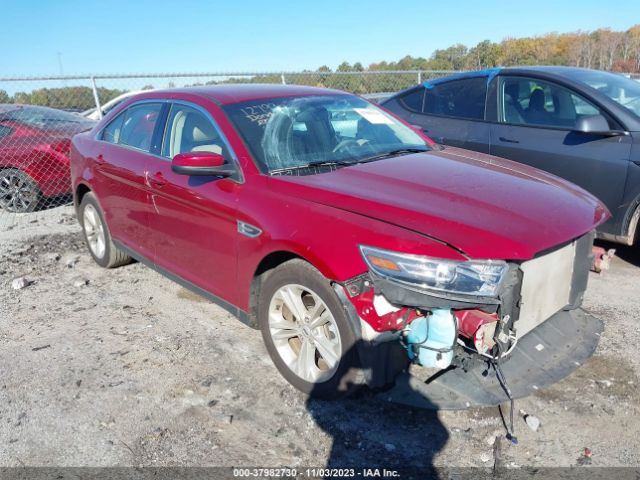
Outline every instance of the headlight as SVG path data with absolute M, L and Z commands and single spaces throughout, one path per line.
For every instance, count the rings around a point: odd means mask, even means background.
M 458 261 L 446 260 L 417 255 L 399 253 L 366 246 L 360 246 L 361 253 L 370 270 L 374 273 L 389 280 L 426 290 L 431 290 L 465 295 L 486 296 L 496 296 L 503 279 L 508 269 L 506 262 L 494 260 L 476 261 Z

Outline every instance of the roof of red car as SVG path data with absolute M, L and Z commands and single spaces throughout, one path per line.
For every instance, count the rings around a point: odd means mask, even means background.
M 291 85 L 266 84 L 226 84 L 222 85 L 190 87 L 167 90 L 153 90 L 152 93 L 169 93 L 173 95 L 177 93 L 194 94 L 210 98 L 219 103 L 224 104 L 230 104 L 262 99 L 295 96 L 305 96 L 335 94 L 341 94 L 345 95 L 348 93 L 338 90 L 307 86 Z

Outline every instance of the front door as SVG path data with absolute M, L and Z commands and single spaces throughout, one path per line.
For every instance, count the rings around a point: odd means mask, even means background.
M 186 281 L 231 303 L 236 303 L 236 276 L 237 260 L 236 247 L 237 235 L 236 202 L 239 185 L 235 179 L 207 176 L 191 176 L 176 174 L 171 169 L 171 160 L 176 154 L 194 151 L 208 151 L 222 154 L 231 162 L 230 152 L 210 114 L 197 106 L 173 102 L 169 111 L 160 155 L 151 157 L 147 165 L 147 181 L 150 192 L 150 214 L 149 223 L 155 249 L 153 260 L 156 265 Z
M 616 233 L 615 225 L 624 213 L 621 208 L 630 156 L 631 138 L 626 136 L 609 136 L 579 133 L 572 130 L 580 116 L 600 114 L 607 117 L 606 113 L 592 103 L 567 88 L 551 82 L 520 76 L 498 77 L 498 122 L 491 126 L 491 154 L 510 159 L 547 171 L 575 183 L 599 198 L 613 214 L 613 218 L 601 227 L 602 232 Z

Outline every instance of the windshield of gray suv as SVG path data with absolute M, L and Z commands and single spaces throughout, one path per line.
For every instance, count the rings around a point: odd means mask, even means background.
M 321 96 L 285 97 L 228 105 L 223 108 L 247 144 L 263 172 L 279 174 L 295 171 L 303 174 L 318 173 L 326 170 L 320 167 L 328 168 L 351 165 L 429 149 L 428 145 L 420 135 L 379 108 L 360 98 L 350 95 L 329 95 Z
M 584 70 L 570 72 L 569 76 L 573 79 L 583 83 L 599 91 L 640 118 L 640 82 L 633 80 L 622 75 L 606 72 Z

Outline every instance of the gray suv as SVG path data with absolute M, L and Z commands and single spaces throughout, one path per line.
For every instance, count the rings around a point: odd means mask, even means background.
M 464 73 L 428 81 L 397 94 L 381 102 L 384 107 L 417 126 L 438 143 L 474 150 L 506 158 L 542 169 L 564 178 L 586 189 L 601 199 L 612 213 L 613 217 L 599 228 L 599 235 L 603 238 L 630 245 L 639 238 L 640 196 L 640 83 L 620 74 L 570 67 L 543 66 L 522 68 L 500 68 Z

